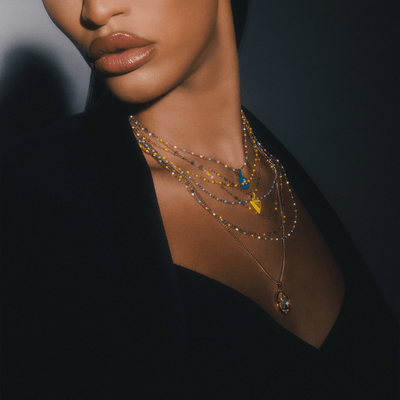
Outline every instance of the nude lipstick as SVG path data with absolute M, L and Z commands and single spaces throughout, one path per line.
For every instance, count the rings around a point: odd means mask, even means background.
M 94 63 L 95 68 L 100 72 L 106 75 L 120 75 L 128 73 L 138 68 L 145 63 L 150 60 L 155 48 L 155 43 L 131 33 L 118 32 L 107 36 L 102 36 L 95 39 L 90 46 L 89 53 L 90 61 Z

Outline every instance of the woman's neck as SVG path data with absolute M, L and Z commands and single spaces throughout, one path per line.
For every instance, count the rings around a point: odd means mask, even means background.
M 198 60 L 198 65 L 193 67 L 194 71 L 187 78 L 168 93 L 150 104 L 138 107 L 135 113 L 137 118 L 152 132 L 171 143 L 225 162 L 233 166 L 241 166 L 244 160 L 243 141 L 240 110 L 241 106 L 238 58 L 232 18 L 229 10 L 226 6 L 222 5 L 219 10 L 217 30 L 208 49 L 208 54 L 203 54 L 203 60 Z M 226 5 L 230 2 L 220 2 Z

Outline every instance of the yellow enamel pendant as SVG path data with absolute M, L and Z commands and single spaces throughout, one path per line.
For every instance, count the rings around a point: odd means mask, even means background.
M 257 213 L 260 214 L 261 212 L 261 201 L 255 199 L 255 192 L 253 192 L 252 195 L 252 201 L 251 199 L 250 204 Z

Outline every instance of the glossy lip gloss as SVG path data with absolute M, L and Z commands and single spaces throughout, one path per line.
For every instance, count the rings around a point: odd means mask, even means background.
M 128 73 L 138 68 L 149 60 L 154 52 L 155 48 L 155 43 L 131 33 L 122 32 L 118 32 L 107 36 L 102 36 L 95 39 L 90 46 L 89 54 L 90 62 L 93 62 L 96 69 L 100 72 L 107 75 L 120 75 Z

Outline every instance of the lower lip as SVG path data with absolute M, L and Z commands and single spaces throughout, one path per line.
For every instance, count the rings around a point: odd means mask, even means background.
M 100 72 L 107 75 L 120 75 L 128 73 L 138 68 L 148 61 L 152 55 L 154 51 L 154 45 L 153 44 L 143 47 L 135 48 L 126 50 L 120 53 L 115 53 L 109 54 L 101 58 L 94 63 L 95 68 Z

